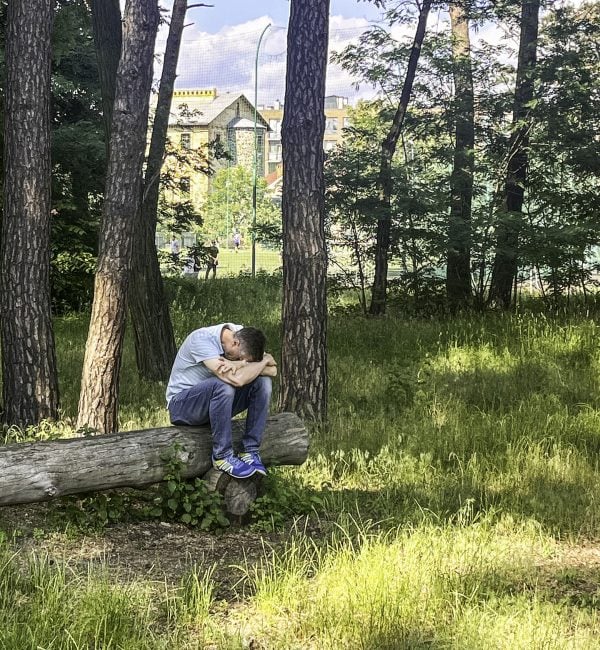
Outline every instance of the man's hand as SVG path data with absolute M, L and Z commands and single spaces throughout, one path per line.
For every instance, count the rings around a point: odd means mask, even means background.
M 229 360 L 223 357 L 219 357 L 219 364 L 217 370 L 218 374 L 224 374 L 229 372 L 233 375 L 235 375 L 238 369 L 247 365 L 247 362 L 243 360 Z
M 268 366 L 276 366 L 277 364 L 275 360 L 271 354 L 269 353 L 264 353 L 263 358 L 263 362 L 266 362 L 267 367 Z

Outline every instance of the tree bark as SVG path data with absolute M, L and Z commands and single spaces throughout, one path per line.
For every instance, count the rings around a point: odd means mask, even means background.
M 90 428 L 102 432 L 117 430 L 119 376 L 125 321 L 135 219 L 140 199 L 142 169 L 146 140 L 154 45 L 159 19 L 157 0 L 129 0 L 125 9 L 122 56 L 118 68 L 111 134 L 111 144 L 99 245 L 99 252 L 91 319 L 85 353 L 77 426 Z
M 381 146 L 380 167 L 377 183 L 378 199 L 378 217 L 375 260 L 375 273 L 369 310 L 370 315 L 381 315 L 386 311 L 387 289 L 388 259 L 390 243 L 391 225 L 391 197 L 393 189 L 392 176 L 392 162 L 399 137 L 401 133 L 413 86 L 422 45 L 426 31 L 427 20 L 432 0 L 423 0 L 419 14 L 419 18 L 408 63 L 406 75 L 402 90 L 399 104 L 393 119 L 392 125 Z
M 8 5 L 6 36 L 6 89 L 4 119 L 4 207 L 2 220 L 0 274 L 1 331 L 4 422 L 21 426 L 35 425 L 45 418 L 57 418 L 59 395 L 50 298 L 50 225 L 51 169 L 50 148 L 51 38 L 53 18 L 53 2 L 49 0 L 11 0 Z
M 496 249 L 488 302 L 496 304 L 503 309 L 510 309 L 513 303 L 513 292 L 516 282 L 518 267 L 518 248 L 525 188 L 527 180 L 529 133 L 531 122 L 529 115 L 529 105 L 534 95 L 534 74 L 536 63 L 540 0 L 523 0 L 521 7 L 521 29 L 511 136 L 509 144 L 506 181 L 504 191 L 503 209 L 496 228 Z
M 324 226 L 324 213 L 323 140 L 325 125 L 324 103 L 328 42 L 329 0 L 292 0 L 290 10 L 285 98 L 282 133 L 284 175 L 282 200 L 283 218 L 283 286 L 282 319 L 283 328 L 280 405 L 281 410 L 292 411 L 311 420 L 325 422 L 327 415 L 327 360 L 326 337 L 327 329 L 326 284 L 327 263 Z
M 90 0 L 93 33 L 97 59 L 102 98 L 105 140 L 108 162 L 110 147 L 110 138 L 117 72 L 122 46 L 122 27 L 119 0 Z
M 182 479 L 205 475 L 211 469 L 212 437 L 209 427 L 166 427 L 161 428 L 80 438 L 6 445 L 0 447 L 0 505 L 37 502 L 71 494 L 122 487 L 140 487 L 161 481 L 168 470 L 165 459 L 173 452 L 183 464 Z M 292 413 L 281 413 L 268 418 L 261 448 L 261 456 L 266 465 L 299 465 L 305 462 L 308 452 L 308 432 L 300 419 Z M 240 447 L 244 422 L 237 419 L 234 423 L 234 446 Z M 213 487 L 218 489 L 213 477 Z
M 469 306 L 471 299 L 471 277 L 470 260 L 471 238 L 471 215 L 474 163 L 474 95 L 470 53 L 469 21 L 464 7 L 459 4 L 451 4 L 450 9 L 452 36 L 453 72 L 455 92 L 455 145 L 453 167 L 450 182 L 451 188 L 446 281 L 446 290 L 449 303 L 453 309 Z
M 137 368 L 141 377 L 151 381 L 168 379 L 176 352 L 175 340 L 155 245 L 160 173 L 163 162 L 170 110 L 176 76 L 177 64 L 187 8 L 187 0 L 174 0 L 160 83 L 158 97 L 145 173 L 143 194 L 134 241 L 134 259 L 130 292 L 130 310 L 134 334 Z

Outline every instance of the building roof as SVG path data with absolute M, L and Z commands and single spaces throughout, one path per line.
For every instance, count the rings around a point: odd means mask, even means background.
M 236 118 L 228 124 L 228 127 L 236 129 L 254 129 L 254 121 L 246 118 Z M 261 123 L 259 119 L 261 115 L 257 115 L 257 128 L 264 129 L 266 128 L 265 124 Z
M 184 97 L 175 97 L 173 101 L 171 112 L 169 119 L 169 125 L 174 126 L 207 126 L 211 123 L 224 111 L 241 98 L 253 108 L 252 105 L 243 93 L 225 93 L 215 97 L 211 102 L 204 99 L 199 100 L 192 96 L 188 98 Z M 183 104 L 186 104 L 189 113 L 182 116 L 176 108 Z M 263 129 L 268 126 L 264 119 L 257 112 L 257 120 Z M 254 123 L 250 122 L 253 129 Z M 244 128 L 238 126 L 235 128 Z

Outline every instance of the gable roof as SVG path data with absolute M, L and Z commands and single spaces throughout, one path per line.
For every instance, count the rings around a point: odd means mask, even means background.
M 187 98 L 174 98 L 169 119 L 169 126 L 208 126 L 224 111 L 232 105 L 241 99 L 254 112 L 254 107 L 243 93 L 225 93 L 215 97 L 212 101 L 198 100 L 193 97 Z M 257 111 L 257 123 L 260 123 L 263 128 L 268 128 L 268 124 L 261 115 Z M 185 104 L 188 110 L 192 114 L 181 116 L 178 107 Z

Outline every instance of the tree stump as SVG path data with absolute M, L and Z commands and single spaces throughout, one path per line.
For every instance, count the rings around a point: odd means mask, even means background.
M 242 525 L 248 522 L 252 503 L 262 494 L 262 474 L 256 474 L 246 479 L 237 479 L 212 467 L 202 478 L 206 483 L 209 491 L 215 491 L 222 495 L 224 500 L 224 510 L 231 523 L 238 525 Z
M 260 480 L 254 477 L 240 481 L 218 472 L 211 472 L 212 437 L 209 427 L 166 427 L 105 435 L 0 446 L 0 505 L 40 502 L 65 495 L 123 487 L 142 487 L 162 481 L 167 470 L 166 464 L 168 457 L 174 454 L 183 464 L 181 477 L 185 479 L 206 476 L 211 486 L 223 494 L 228 512 L 232 516 L 242 518 L 259 492 Z M 299 465 L 305 462 L 308 454 L 308 432 L 299 417 L 292 413 L 281 413 L 268 418 L 261 448 L 261 455 L 266 465 Z M 244 420 L 234 420 L 234 447 L 239 449 L 244 427 Z

